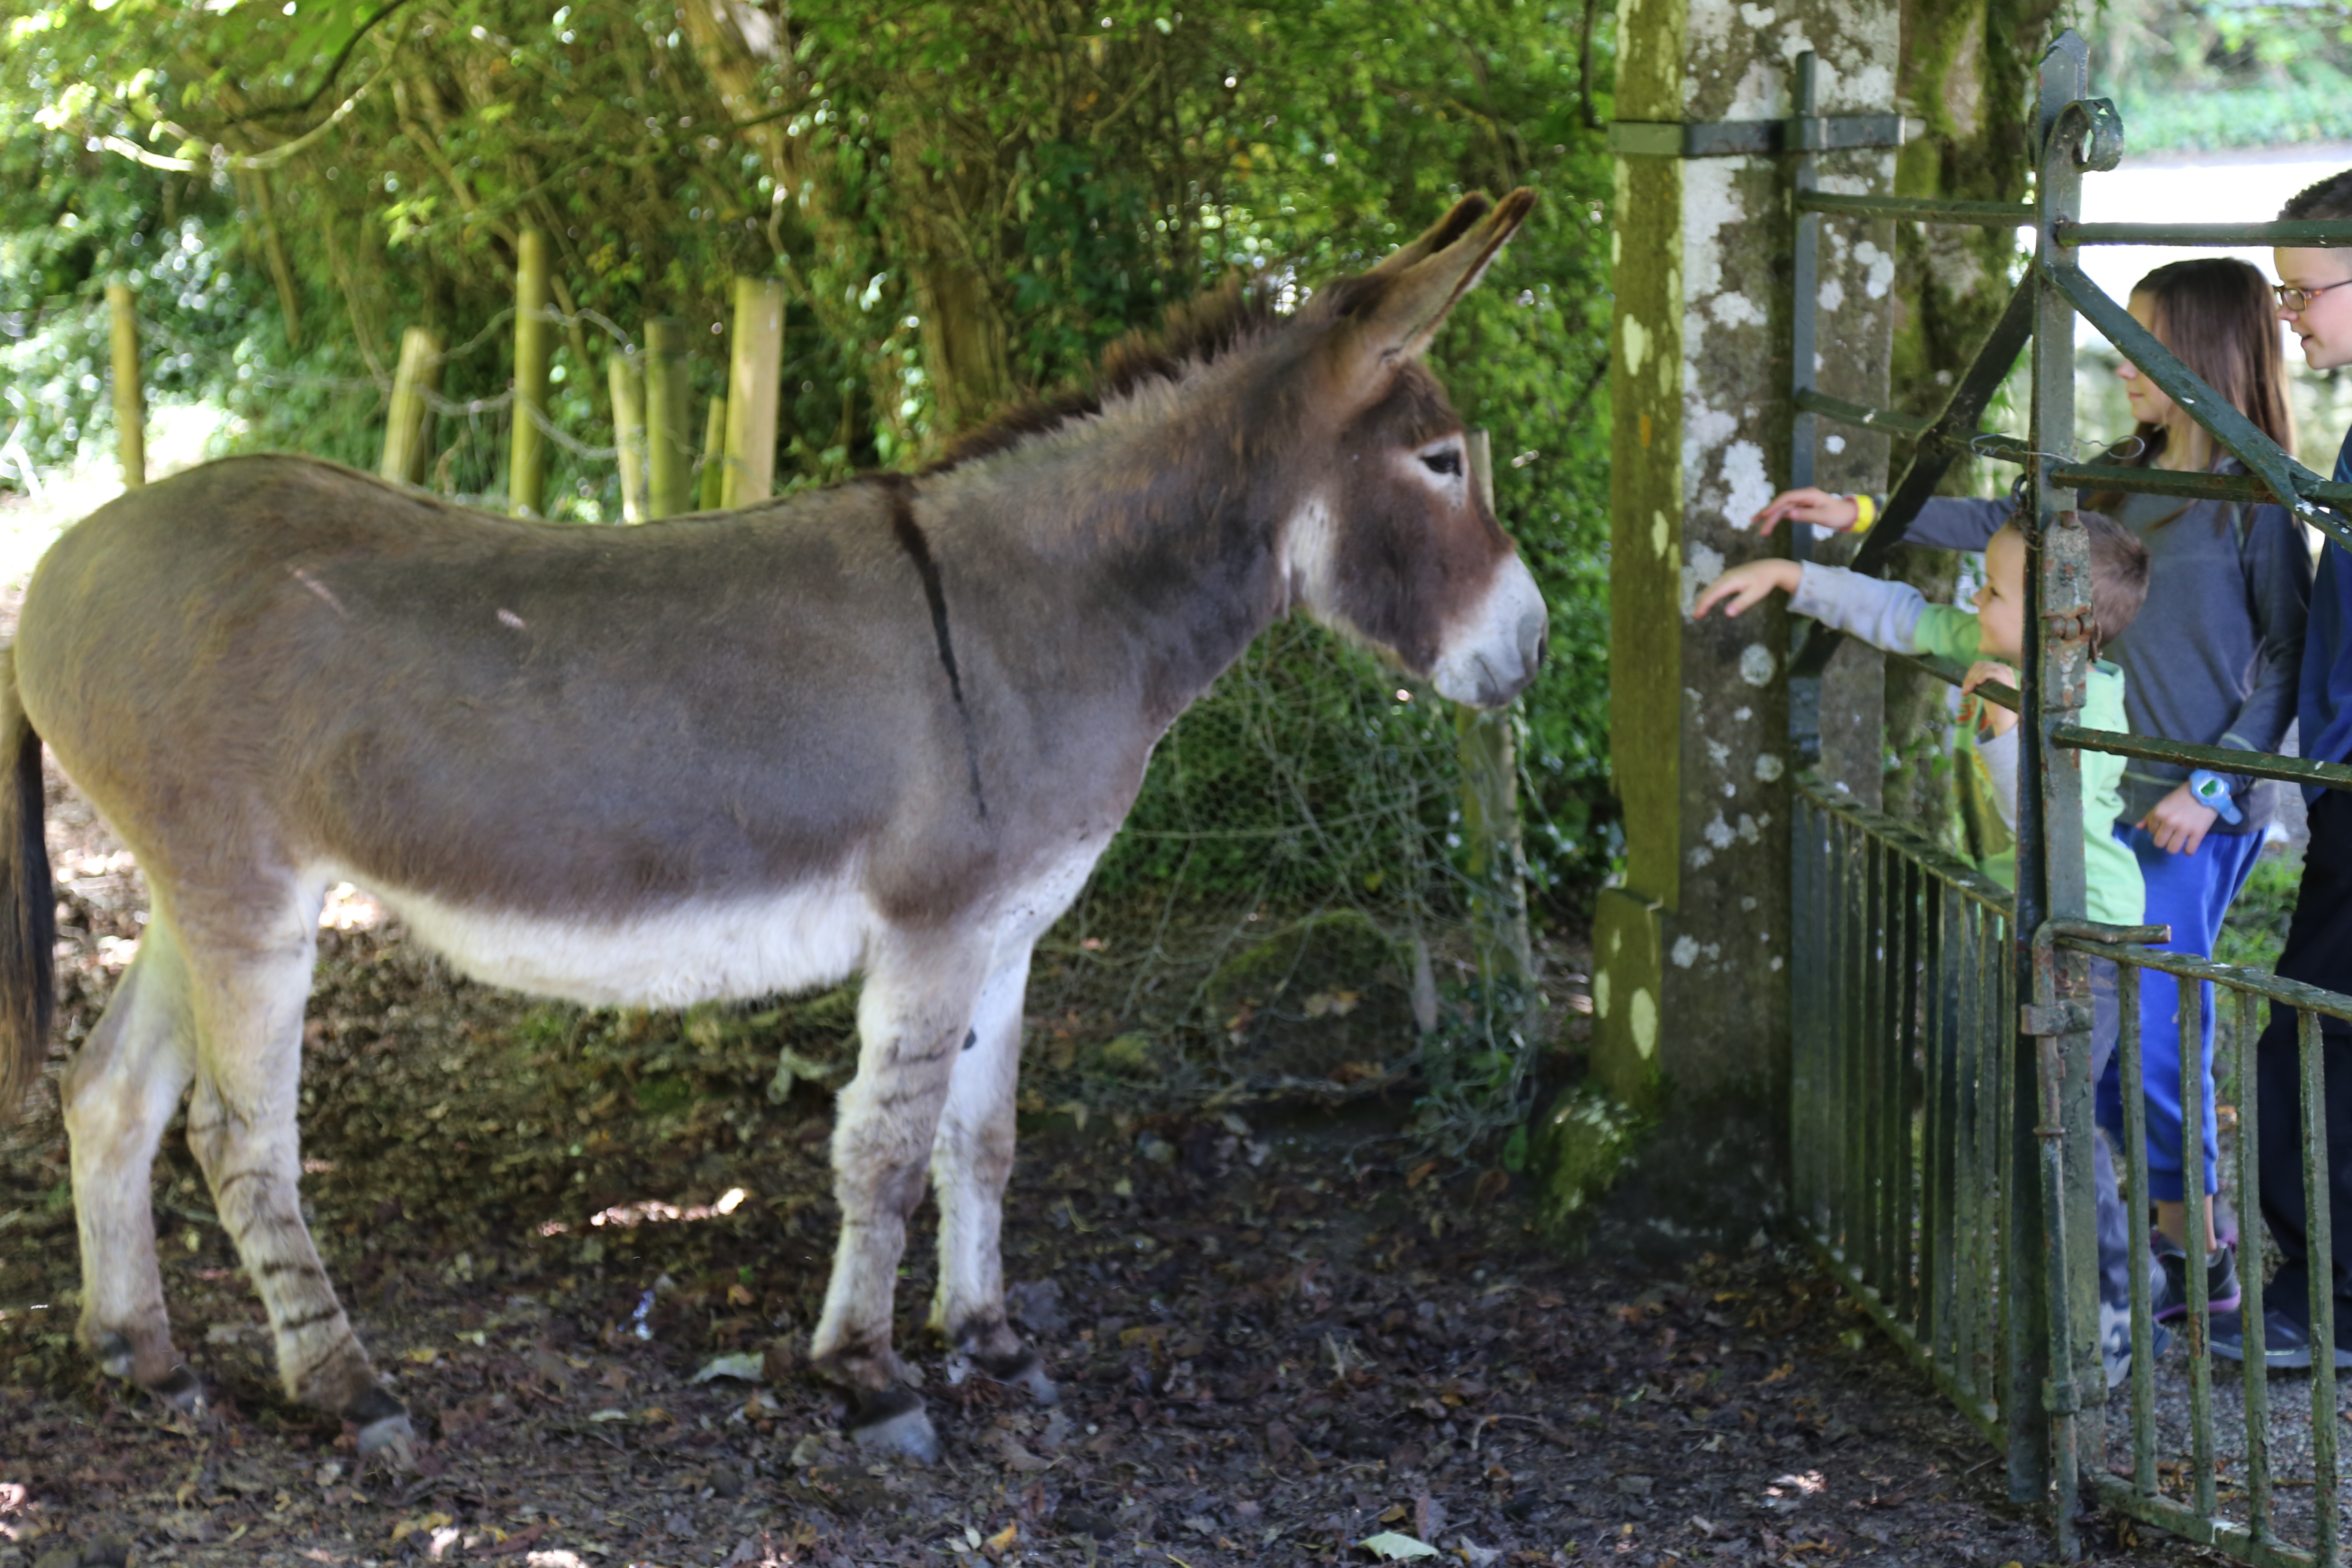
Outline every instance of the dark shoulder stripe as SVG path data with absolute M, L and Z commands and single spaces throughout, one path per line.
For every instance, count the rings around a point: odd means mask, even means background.
M 887 495 L 894 535 L 918 571 L 930 614 L 939 656 L 947 677 L 962 732 L 971 789 L 980 818 L 986 820 L 987 812 L 978 761 L 976 731 L 961 689 L 940 569 L 913 512 L 913 480 L 906 475 L 877 475 L 875 480 Z

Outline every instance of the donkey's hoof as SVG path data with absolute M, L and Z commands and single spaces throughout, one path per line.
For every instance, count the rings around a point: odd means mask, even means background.
M 157 1400 L 184 1415 L 195 1416 L 203 1414 L 205 1404 L 202 1382 L 189 1366 L 184 1363 L 175 1367 L 161 1380 L 148 1386 L 148 1392 Z
M 904 1387 L 894 1387 L 856 1400 L 853 1407 L 848 1435 L 859 1447 L 908 1458 L 928 1464 L 938 1461 L 942 1448 L 924 1409 L 920 1396 Z
M 1025 1390 L 1036 1404 L 1049 1407 L 1058 1405 L 1058 1388 L 1045 1371 L 1041 1359 L 1034 1351 L 1024 1350 L 1008 1357 L 975 1357 L 975 1364 L 982 1373 L 997 1383 Z
M 355 1442 L 361 1460 L 379 1459 L 399 1471 L 414 1470 L 417 1439 L 404 1404 L 380 1385 L 373 1387 L 343 1409 L 341 1415 L 357 1428 Z
M 410 1471 L 415 1468 L 416 1440 L 410 1416 L 404 1412 L 383 1417 L 361 1426 L 355 1439 L 357 1450 L 362 1461 L 379 1460 L 396 1471 Z
M 134 1352 L 127 1336 L 119 1332 L 108 1332 L 100 1337 L 92 1346 L 92 1352 L 101 1373 L 107 1376 L 125 1382 L 134 1381 Z

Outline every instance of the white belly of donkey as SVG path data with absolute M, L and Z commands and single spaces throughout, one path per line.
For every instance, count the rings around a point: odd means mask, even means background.
M 593 1005 L 676 1008 L 704 1001 L 792 993 L 839 983 L 858 967 L 878 919 L 866 898 L 846 877 L 761 897 L 680 903 L 614 920 L 572 919 L 465 906 L 425 894 L 379 886 L 370 889 L 425 943 L 473 978 L 523 992 Z

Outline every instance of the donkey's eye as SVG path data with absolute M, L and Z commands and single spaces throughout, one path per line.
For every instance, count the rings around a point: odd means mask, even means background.
M 1458 477 L 1463 471 L 1461 455 L 1457 449 L 1449 448 L 1434 453 L 1422 455 L 1422 460 L 1430 470 L 1437 474 Z

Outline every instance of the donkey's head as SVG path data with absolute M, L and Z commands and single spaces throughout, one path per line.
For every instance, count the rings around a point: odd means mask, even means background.
M 1507 703 L 1535 678 L 1544 649 L 1549 624 L 1540 592 L 1472 477 L 1463 424 L 1422 358 L 1445 317 L 1524 219 L 1535 198 L 1524 188 L 1492 205 L 1483 195 L 1465 197 L 1437 225 L 1370 271 L 1323 291 L 1297 324 L 1312 341 L 1308 371 L 1323 417 L 1309 446 L 1326 456 L 1310 467 L 1282 542 L 1292 601 L 1321 623 L 1364 640 L 1450 700 L 1489 709 Z

